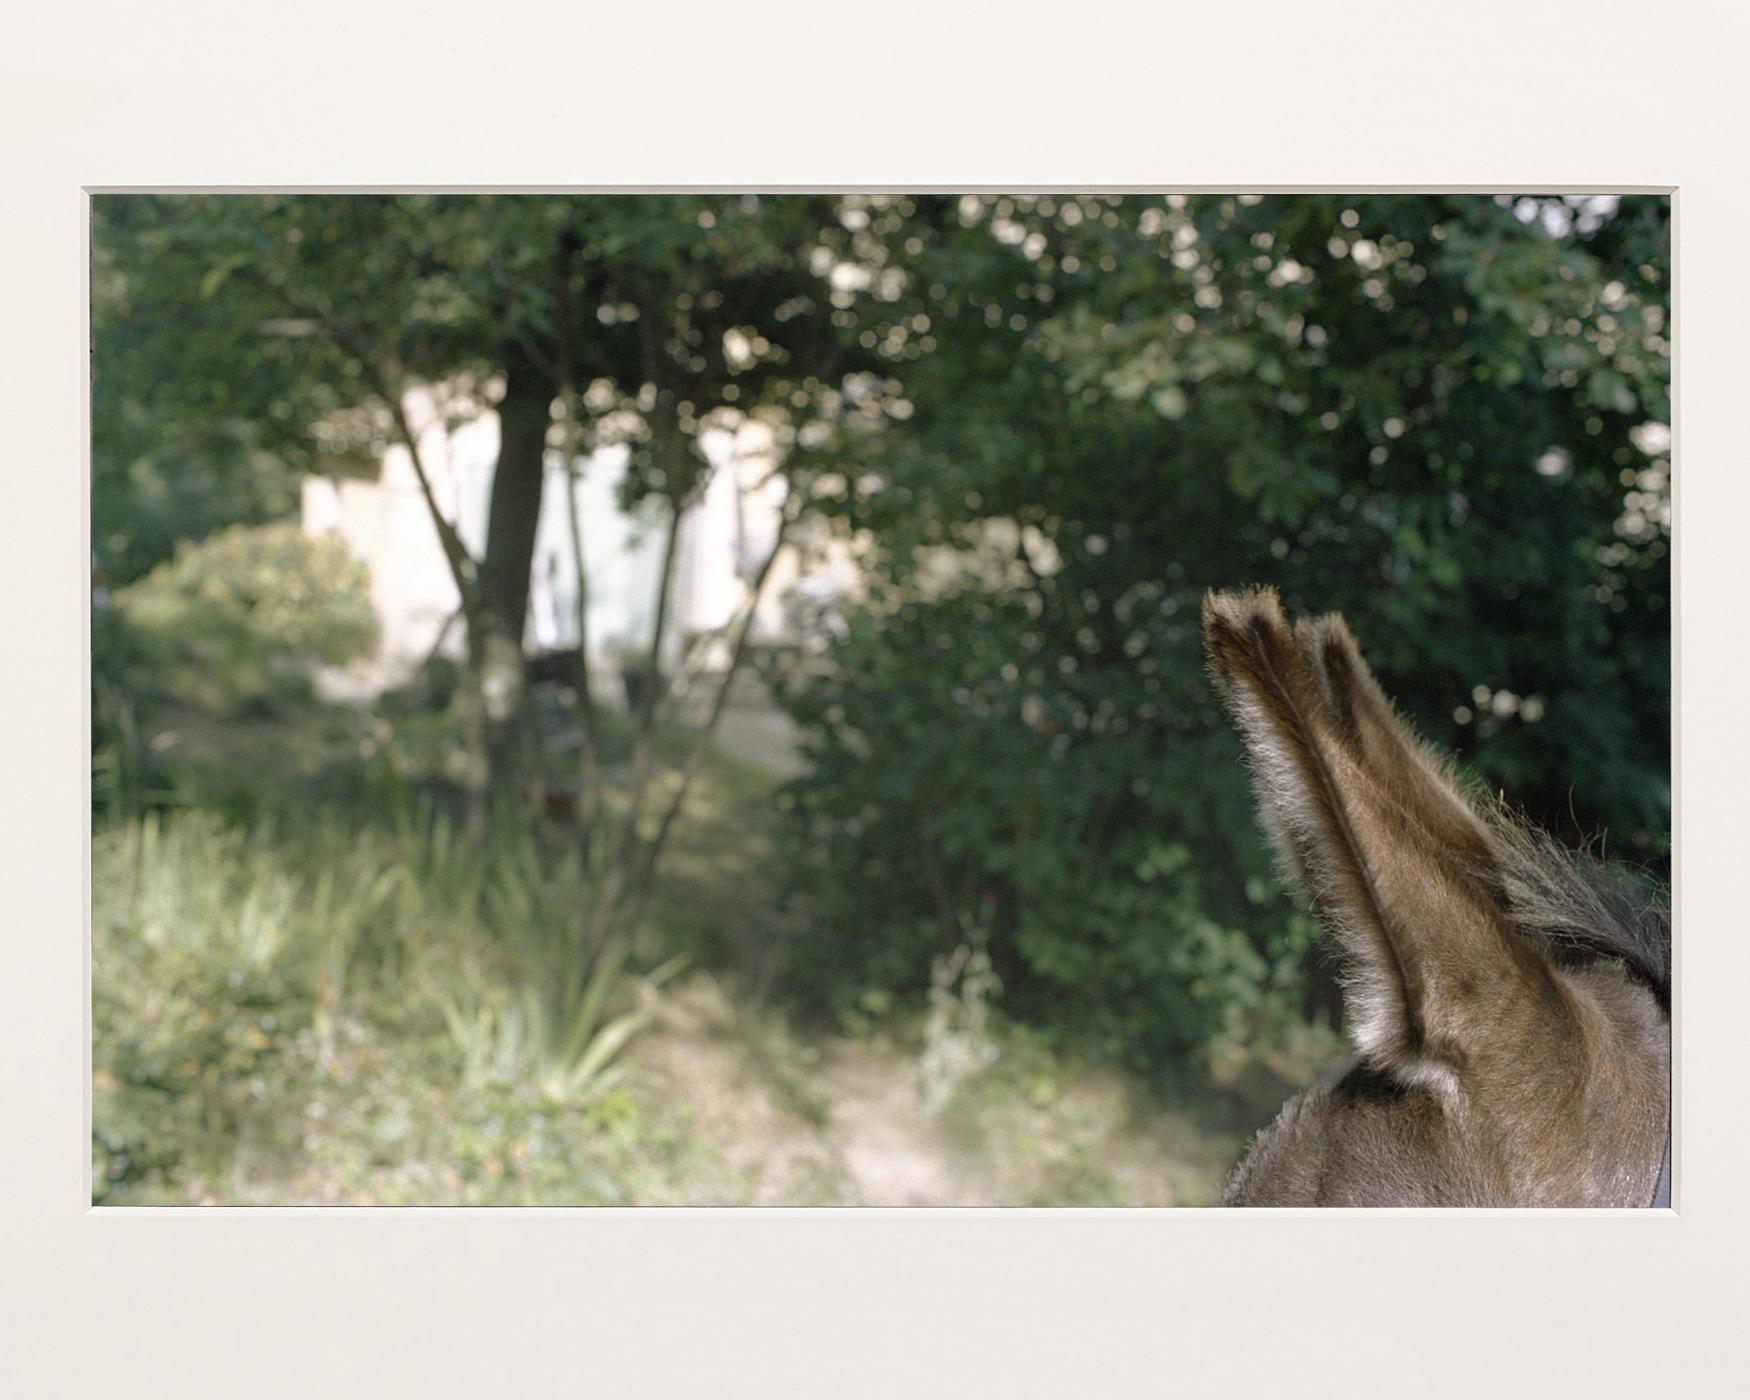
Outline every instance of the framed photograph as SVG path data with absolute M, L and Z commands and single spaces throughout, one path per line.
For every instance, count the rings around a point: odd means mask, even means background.
M 1118 5 L 1099 15 L 846 14 L 683 5 L 542 19 L 547 41 L 454 44 L 475 16 L 380 19 L 236 21 L 202 49 L 118 9 L 99 33 L 42 20 L 11 96 L 43 138 L 10 162 L 8 240 L 23 278 L 9 356 L 27 530 L 11 550 L 16 794 L 3 855 L 20 910 L 7 1003 L 7 1361 L 21 1394 L 298 1392 L 315 1365 L 365 1392 L 454 1394 L 589 1375 L 653 1394 L 1116 1391 L 1730 1394 L 1747 1379 L 1729 1339 L 1745 1216 L 1733 1188 L 1731 839 L 1738 774 L 1730 366 L 1747 305 L 1731 244 L 1750 204 L 1709 142 L 1743 102 L 1717 95 L 1744 22 L 1701 4 L 1656 27 L 1623 8 L 1395 19 L 1283 10 L 1243 44 L 1212 18 Z

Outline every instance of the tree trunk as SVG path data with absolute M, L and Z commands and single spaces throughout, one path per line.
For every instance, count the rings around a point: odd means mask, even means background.
M 498 407 L 502 442 L 491 485 L 485 554 L 480 570 L 480 636 L 470 638 L 470 647 L 483 679 L 492 782 L 497 788 L 514 779 L 526 756 L 524 691 L 523 642 L 544 476 L 544 456 L 552 405 L 558 387 L 551 373 L 513 345 L 503 352 L 507 386 Z
M 505 352 L 506 390 L 498 406 L 502 442 L 491 486 L 485 555 L 481 570 L 483 604 L 492 624 L 521 644 L 529 597 L 533 553 L 542 495 L 545 446 L 558 387 L 550 373 L 513 347 Z

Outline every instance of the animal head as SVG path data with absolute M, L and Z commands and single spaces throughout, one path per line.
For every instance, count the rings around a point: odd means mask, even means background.
M 1650 1204 L 1666 1147 L 1669 1116 L 1668 926 L 1626 877 L 1614 875 L 1466 794 L 1447 763 L 1416 739 L 1379 688 L 1340 615 L 1289 623 L 1273 590 L 1208 594 L 1202 616 L 1211 673 L 1238 726 L 1249 760 L 1261 818 L 1283 869 L 1317 914 L 1340 962 L 1345 1011 L 1360 1061 L 1346 1076 L 1293 1099 L 1254 1142 L 1223 1197 L 1234 1205 L 1625 1206 Z

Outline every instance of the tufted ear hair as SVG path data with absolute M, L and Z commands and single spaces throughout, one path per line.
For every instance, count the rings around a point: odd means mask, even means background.
M 1488 1057 L 1528 1052 L 1538 1003 L 1564 997 L 1541 954 L 1510 926 L 1490 829 L 1454 782 L 1448 765 L 1415 738 L 1381 691 L 1341 617 L 1331 615 L 1290 627 L 1273 589 L 1207 594 L 1202 608 L 1211 676 L 1236 721 L 1247 751 L 1261 818 L 1285 871 L 1305 894 L 1337 948 L 1344 975 L 1346 1012 L 1363 1059 L 1403 1080 L 1456 1091 L 1467 1068 Z

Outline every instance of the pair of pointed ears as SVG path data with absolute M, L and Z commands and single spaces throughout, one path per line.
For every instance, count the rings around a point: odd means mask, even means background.
M 1346 1011 L 1358 1049 L 1366 1060 L 1406 1081 L 1453 1088 L 1466 1067 L 1493 1051 L 1512 1052 L 1502 1039 L 1558 989 L 1543 956 L 1514 930 L 1507 915 L 1491 830 L 1454 781 L 1450 767 L 1412 734 L 1378 686 L 1340 615 L 1289 623 L 1274 589 L 1207 594 L 1202 609 L 1210 674 L 1235 720 L 1247 752 L 1261 819 L 1286 874 L 1298 885 L 1337 947 L 1344 978 Z

